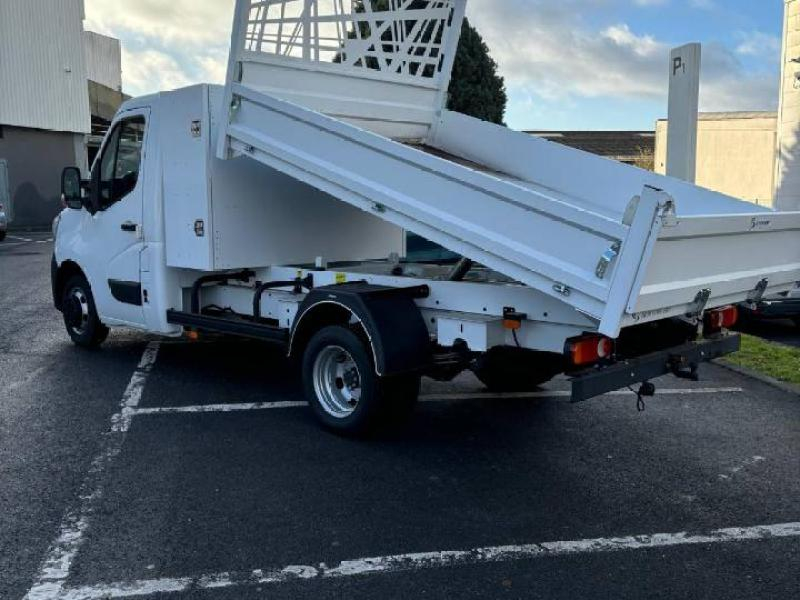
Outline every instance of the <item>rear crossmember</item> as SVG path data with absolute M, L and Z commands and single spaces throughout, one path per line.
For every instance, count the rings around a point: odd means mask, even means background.
M 644 382 L 669 374 L 685 379 L 695 379 L 699 364 L 739 351 L 741 347 L 741 336 L 733 334 L 722 334 L 716 338 L 695 342 L 642 356 L 605 367 L 601 367 L 576 375 L 572 380 L 572 402 L 582 402 L 616 390 Z

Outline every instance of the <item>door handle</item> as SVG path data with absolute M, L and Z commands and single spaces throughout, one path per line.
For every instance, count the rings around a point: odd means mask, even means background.
M 122 224 L 121 225 L 121 230 L 127 232 L 133 232 L 133 233 L 137 232 L 138 225 L 134 223 L 130 222 L 126 222 Z

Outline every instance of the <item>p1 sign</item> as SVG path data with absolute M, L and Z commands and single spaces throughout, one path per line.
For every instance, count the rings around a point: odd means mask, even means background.
M 670 59 L 669 114 L 666 175 L 694 183 L 696 178 L 697 135 L 698 123 L 700 74 L 701 68 L 701 45 L 696 43 L 683 46 L 672 51 Z

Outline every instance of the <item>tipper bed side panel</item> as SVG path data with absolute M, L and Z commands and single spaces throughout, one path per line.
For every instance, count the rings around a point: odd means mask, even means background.
M 639 293 L 631 298 L 628 310 L 634 321 L 645 320 L 652 311 L 668 316 L 689 312 L 697 295 L 704 290 L 709 290 L 708 308 L 744 301 L 756 294 L 767 296 L 791 289 L 800 278 L 800 213 L 772 213 L 762 217 L 742 216 L 696 217 L 678 218 L 675 224 L 662 230 L 644 274 Z
M 635 271 L 644 249 L 630 244 L 631 227 L 526 188 L 428 154 L 320 114 L 235 84 L 232 92 L 239 100 L 239 107 L 231 116 L 228 132 L 233 149 L 306 182 L 340 199 L 525 283 L 598 319 L 603 316 L 618 263 L 612 259 L 601 277 L 596 273 L 603 257 L 615 247 L 624 246 L 636 256 Z M 655 214 L 653 209 L 646 221 L 647 231 L 653 226 Z
M 559 194 L 570 202 L 621 221 L 629 204 L 647 186 L 664 191 L 675 200 L 677 213 L 682 216 L 726 214 L 769 214 L 769 209 L 623 163 L 595 155 L 527 134 L 523 134 L 458 113 L 443 111 L 429 142 L 431 146 L 481 164 L 491 169 Z

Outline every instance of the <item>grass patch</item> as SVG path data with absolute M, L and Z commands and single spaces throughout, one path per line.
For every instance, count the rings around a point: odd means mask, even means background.
M 759 338 L 747 335 L 742 335 L 742 350 L 723 359 L 723 362 L 755 371 L 781 381 L 793 384 L 800 385 L 800 349 L 780 344 L 769 342 Z

